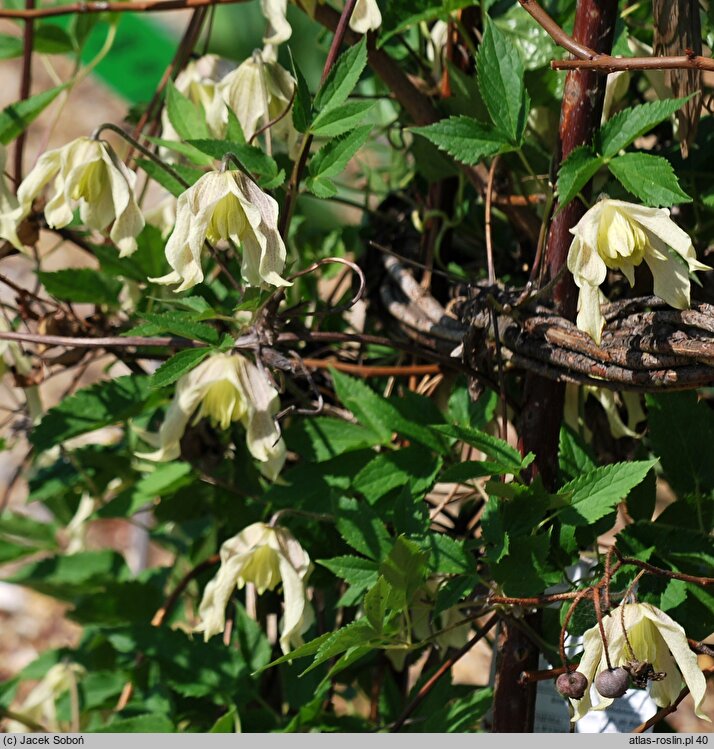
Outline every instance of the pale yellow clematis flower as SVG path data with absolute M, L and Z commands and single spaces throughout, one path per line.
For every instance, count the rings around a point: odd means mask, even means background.
M 139 453 L 138 457 L 155 461 L 176 460 L 180 455 L 180 441 L 192 417 L 195 423 L 205 417 L 215 426 L 226 431 L 234 421 L 240 421 L 246 430 L 246 444 L 252 456 L 258 461 L 261 472 L 272 481 L 277 477 L 285 461 L 285 446 L 275 415 L 279 409 L 279 395 L 267 377 L 256 365 L 242 355 L 219 353 L 211 356 L 178 380 L 174 396 L 158 434 L 140 433 L 143 439 L 158 448 L 152 453 Z
M 270 128 L 271 134 L 286 140 L 289 151 L 293 151 L 299 137 L 293 125 L 290 109 L 296 83 L 292 75 L 273 59 L 269 49 L 263 52 L 256 50 L 253 55 L 222 79 L 218 86 L 220 94 L 225 102 L 235 114 L 241 125 L 246 140 L 250 142 L 256 133 L 268 123 L 278 119 Z
M 49 731 L 57 733 L 62 730 L 57 720 L 56 707 L 56 701 L 67 691 L 76 687 L 77 681 L 84 677 L 86 671 L 81 665 L 74 663 L 58 663 L 50 668 L 42 679 L 16 708 L 17 712 L 41 725 Z M 7 731 L 11 733 L 23 733 L 33 730 L 22 722 L 12 720 L 7 722 Z
M 694 709 L 697 717 L 709 721 L 702 709 L 706 691 L 706 679 L 697 664 L 697 657 L 690 649 L 684 629 L 666 614 L 650 604 L 634 603 L 617 607 L 602 619 L 611 663 L 616 668 L 633 661 L 645 662 L 651 664 L 655 672 L 666 675 L 662 679 L 649 682 L 650 695 L 658 706 L 663 707 L 673 704 L 685 683 L 694 701 Z M 596 625 L 584 634 L 584 650 L 577 670 L 585 676 L 591 686 L 597 674 L 608 669 L 599 629 Z M 590 710 L 603 710 L 614 701 L 598 695 L 594 687 L 579 700 L 570 700 L 574 710 L 573 720 L 579 720 Z M 623 632 L 623 606 L 625 631 L 633 652 L 628 645 Z M 594 706 L 592 696 L 600 699 Z
M 258 594 L 274 589 L 282 582 L 284 605 L 284 613 L 281 626 L 280 647 L 286 653 L 303 643 L 302 637 L 314 620 L 312 608 L 306 596 L 305 584 L 312 567 L 309 556 L 287 529 L 262 523 L 256 523 L 247 527 L 237 535 L 223 543 L 220 550 L 221 566 L 216 576 L 206 586 L 199 610 L 201 621 L 195 631 L 203 632 L 206 640 L 216 634 L 223 632 L 225 627 L 225 609 L 234 590 L 243 588 L 248 583 L 254 584 Z
M 676 309 L 687 309 L 690 303 L 690 271 L 711 269 L 698 261 L 690 237 L 671 220 L 669 209 L 652 208 L 604 197 L 590 208 L 576 226 L 570 230 L 574 237 L 569 250 L 567 265 L 579 289 L 577 326 L 600 344 L 604 321 L 600 306 L 599 287 L 605 280 L 608 268 L 621 270 L 631 285 L 634 285 L 634 269 L 644 260 L 651 270 L 654 280 L 654 294 Z M 678 257 L 671 257 L 669 247 Z
M 241 270 L 244 280 L 250 285 L 259 286 L 264 283 L 280 286 L 291 285 L 280 275 L 285 266 L 286 248 L 277 228 L 278 210 L 277 202 L 263 191 L 246 175 L 236 170 L 210 171 L 178 197 L 176 211 L 176 225 L 165 247 L 166 257 L 173 271 L 162 277 L 148 279 L 163 284 L 179 284 L 175 291 L 184 291 L 203 281 L 204 275 L 200 264 L 206 240 L 212 243 L 229 239 L 242 246 L 243 253 Z
M 177 91 L 189 99 L 193 104 L 201 107 L 206 115 L 206 121 L 211 135 L 216 138 L 221 138 L 225 137 L 227 119 L 225 109 L 225 105 L 218 91 L 217 86 L 222 73 L 227 66 L 225 62 L 215 55 L 209 54 L 189 62 L 177 77 L 174 84 Z M 181 139 L 170 121 L 167 109 L 164 108 L 161 115 L 162 131 L 161 137 L 165 140 L 180 141 Z M 166 154 L 171 153 L 166 148 Z
M 19 186 L 17 194 L 18 205 L 13 211 L 0 217 L 4 237 L 15 244 L 7 229 L 10 224 L 15 230 L 30 212 L 33 201 L 50 181 L 54 179 L 52 196 L 43 212 L 50 228 L 62 228 L 72 222 L 74 208 L 79 207 L 81 220 L 89 228 L 103 232 L 111 222 L 110 238 L 118 248 L 122 257 L 132 254 L 137 248 L 136 237 L 144 227 L 144 220 L 134 193 L 136 174 L 125 166 L 106 142 L 88 137 L 80 137 L 62 147 L 45 152 Z
M 286 41 L 291 37 L 292 29 L 287 19 L 287 0 L 261 0 L 261 10 L 269 25 L 269 29 L 263 40 L 267 44 L 276 46 Z M 356 4 L 349 22 L 349 27 L 356 33 L 363 34 L 379 28 L 382 22 L 381 13 L 376 0 L 357 0 Z M 301 3 L 306 11 L 310 16 L 314 15 L 314 8 L 318 1 L 321 5 L 325 0 L 310 0 Z

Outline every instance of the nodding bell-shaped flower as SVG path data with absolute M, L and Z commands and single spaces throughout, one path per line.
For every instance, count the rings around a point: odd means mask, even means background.
M 604 321 L 600 306 L 599 286 L 605 281 L 608 268 L 621 270 L 631 285 L 634 285 L 634 269 L 644 260 L 651 270 L 654 280 L 654 294 L 673 307 L 679 309 L 687 309 L 690 303 L 690 271 L 711 269 L 698 261 L 690 237 L 671 220 L 669 209 L 652 208 L 604 197 L 591 207 L 571 231 L 574 237 L 569 250 L 567 265 L 579 289 L 577 326 L 600 344 Z
M 277 46 L 290 38 L 292 33 L 292 29 L 287 19 L 287 0 L 261 0 L 261 10 L 270 27 L 263 40 L 265 44 Z M 376 0 L 357 0 L 356 4 L 349 22 L 349 27 L 356 33 L 365 34 L 369 31 L 378 29 L 382 22 L 381 13 Z M 301 0 L 301 5 L 310 16 L 314 16 L 314 10 L 317 3 L 323 4 L 324 0 Z
M 62 731 L 57 718 L 56 701 L 70 689 L 75 688 L 77 683 L 86 673 L 84 667 L 78 664 L 61 662 L 51 667 L 39 683 L 29 692 L 25 698 L 17 707 L 17 712 L 43 726 L 47 731 L 56 732 Z M 12 720 L 7 722 L 7 730 L 12 733 L 28 732 L 32 729 L 22 722 Z
M 279 138 L 284 138 L 288 143 L 289 151 L 293 149 L 297 141 L 298 135 L 293 125 L 290 109 L 296 83 L 293 77 L 273 58 L 270 47 L 264 51 L 256 50 L 253 55 L 222 79 L 219 85 L 219 92 L 225 102 L 236 115 L 242 127 L 246 140 L 250 141 L 258 131 L 269 123 L 275 121 L 269 131 Z
M 382 21 L 381 13 L 376 0 L 357 0 L 356 4 L 349 23 L 350 28 L 355 32 L 361 34 L 365 34 L 370 31 L 378 29 L 381 25 Z
M 249 285 L 259 286 L 264 283 L 280 286 L 291 285 L 280 275 L 285 266 L 286 248 L 277 228 L 278 212 L 277 202 L 258 187 L 249 177 L 237 170 L 209 171 L 177 198 L 176 225 L 165 247 L 166 257 L 173 271 L 162 277 L 148 279 L 163 284 L 179 284 L 175 291 L 184 291 L 201 282 L 205 278 L 200 264 L 206 240 L 212 243 L 229 239 L 242 247 L 242 276 Z
M 194 104 L 203 108 L 210 133 L 217 138 L 223 138 L 226 130 L 226 118 L 225 105 L 217 89 L 218 82 L 227 64 L 215 55 L 209 54 L 189 62 L 183 70 L 178 75 L 174 84 L 177 91 L 185 96 Z M 167 107 L 163 109 L 161 118 L 162 128 L 162 139 L 176 141 L 182 140 L 169 119 Z
M 111 222 L 110 238 L 118 248 L 122 257 L 132 254 L 137 248 L 136 237 L 144 227 L 144 219 L 137 203 L 134 191 L 136 175 L 121 162 L 114 151 L 106 142 L 91 137 L 80 137 L 62 147 L 45 152 L 19 186 L 17 193 L 18 207 L 13 211 L 0 217 L 0 226 L 6 228 L 9 221 L 15 230 L 30 213 L 33 201 L 50 181 L 54 179 L 52 195 L 43 212 L 50 228 L 62 228 L 72 221 L 74 208 L 79 207 L 81 220 L 89 228 L 99 231 L 105 230 Z M 10 241 L 14 241 L 5 231 L 4 236 Z
M 141 433 L 143 439 L 157 447 L 155 452 L 137 454 L 140 458 L 156 461 L 176 460 L 180 455 L 180 440 L 193 416 L 194 424 L 203 418 L 208 418 L 214 426 L 226 431 L 234 421 L 240 421 L 246 429 L 246 444 L 251 454 L 258 461 L 261 472 L 272 481 L 277 477 L 285 461 L 285 445 L 279 427 L 274 418 L 279 408 L 279 395 L 264 373 L 252 362 L 240 355 L 220 353 L 211 356 L 178 380 L 174 396 L 158 434 Z
M 220 552 L 221 566 L 216 576 L 206 586 L 199 610 L 201 621 L 195 630 L 203 633 L 206 640 L 216 634 L 223 632 L 225 627 L 225 609 L 234 590 L 243 588 L 248 582 L 254 584 L 258 594 L 274 589 L 282 582 L 284 605 L 284 613 L 281 626 L 280 645 L 285 654 L 303 643 L 302 637 L 314 620 L 312 608 L 307 599 L 305 585 L 312 566 L 308 554 L 287 529 L 262 523 L 256 523 L 247 527 L 237 535 L 223 543 Z
M 694 711 L 699 718 L 710 721 L 701 709 L 706 691 L 706 679 L 697 664 L 697 657 L 690 649 L 684 629 L 666 614 L 650 604 L 632 603 L 615 608 L 602 620 L 611 664 L 614 669 L 623 666 L 632 669 L 634 664 L 641 666 L 651 665 L 651 670 L 645 668 L 644 673 L 650 673 L 650 694 L 655 703 L 662 708 L 675 702 L 684 684 L 688 687 L 694 701 Z M 595 626 L 584 633 L 584 650 L 577 671 L 583 674 L 591 685 L 597 675 L 608 668 L 599 627 Z M 570 700 L 574 710 L 573 720 L 579 720 L 590 710 L 603 710 L 612 703 L 613 699 L 601 697 L 593 687 L 579 700 Z M 591 695 L 599 696 L 599 702 L 593 706 Z

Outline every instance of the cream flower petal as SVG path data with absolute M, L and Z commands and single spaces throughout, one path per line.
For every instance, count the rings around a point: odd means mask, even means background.
M 247 435 L 246 440 L 248 448 L 252 455 L 261 462 L 260 469 L 269 479 L 274 480 L 284 465 L 286 449 L 275 416 L 279 408 L 278 393 L 268 380 L 266 375 L 253 363 L 246 360 L 241 373 L 242 386 L 249 404 L 249 410 L 244 419 Z
M 234 590 L 242 587 L 247 583 L 254 583 L 259 594 L 282 583 L 285 607 L 280 639 L 284 653 L 300 641 L 300 637 L 310 625 L 312 612 L 306 598 L 305 581 L 311 569 L 310 558 L 289 531 L 278 526 L 273 527 L 262 523 L 255 523 L 224 543 L 221 548 L 221 566 L 216 576 L 206 587 L 199 609 L 201 622 L 196 629 L 204 632 L 205 640 L 222 631 L 225 626 L 225 608 Z
M 356 4 L 349 23 L 350 28 L 355 32 L 361 34 L 365 34 L 370 31 L 378 29 L 382 22 L 382 17 L 378 6 L 376 0 L 357 0 Z
M 292 34 L 292 28 L 286 17 L 287 11 L 287 0 L 260 0 L 261 11 L 269 24 L 269 28 L 263 39 L 264 44 L 276 46 L 288 40 Z
M 690 305 L 690 282 L 687 266 L 668 256 L 667 249 L 658 239 L 654 238 L 656 244 L 646 251 L 645 260 L 653 276 L 653 288 L 654 294 L 676 309 L 687 309 Z
M 261 69 L 262 63 L 254 58 L 249 58 L 223 79 L 219 85 L 219 90 L 224 101 L 236 115 L 241 125 L 245 138 L 249 141 L 257 131 L 260 123 L 265 117 L 268 109 L 267 94 L 265 88 Z
M 694 701 L 695 714 L 701 719 L 711 722 L 709 717 L 701 711 L 706 692 L 706 680 L 698 665 L 696 656 L 689 647 L 686 634 L 683 628 L 662 611 L 648 604 L 640 604 L 643 616 L 653 622 L 666 644 L 678 667 L 684 681 L 689 689 Z
M 573 720 L 576 721 L 583 717 L 592 707 L 591 693 L 595 690 L 592 686 L 595 677 L 599 671 L 601 662 L 603 658 L 603 648 L 599 630 L 595 627 L 585 632 L 583 641 L 584 649 L 577 671 L 583 674 L 588 680 L 589 688 L 580 700 L 570 700 L 574 713 Z
M 578 300 L 576 323 L 578 328 L 589 334 L 598 345 L 601 341 L 602 333 L 605 324 L 605 320 L 601 312 L 600 297 L 599 287 L 584 284 L 580 289 Z

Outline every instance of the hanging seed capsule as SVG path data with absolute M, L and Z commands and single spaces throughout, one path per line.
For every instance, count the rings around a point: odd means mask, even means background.
M 588 680 L 582 673 L 576 671 L 568 673 L 564 673 L 559 676 L 556 681 L 556 690 L 564 697 L 577 700 L 581 699 L 584 695 L 588 686 Z
M 630 677 L 626 670 L 621 667 L 604 670 L 597 675 L 594 681 L 595 686 L 599 694 L 606 698 L 618 698 L 624 695 L 629 687 Z

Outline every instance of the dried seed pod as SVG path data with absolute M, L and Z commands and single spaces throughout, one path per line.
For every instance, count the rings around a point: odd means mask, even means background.
M 575 671 L 568 673 L 564 673 L 559 676 L 556 681 L 556 690 L 564 697 L 578 700 L 583 697 L 588 687 L 588 680 L 582 673 Z
M 607 698 L 618 698 L 624 695 L 629 687 L 630 677 L 626 670 L 621 667 L 604 670 L 596 676 L 594 682 L 596 689 L 601 696 Z

